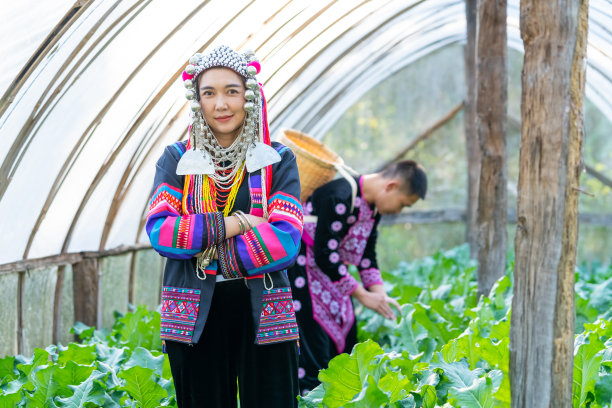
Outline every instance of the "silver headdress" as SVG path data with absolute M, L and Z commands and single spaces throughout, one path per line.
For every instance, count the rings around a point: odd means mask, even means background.
M 260 65 L 253 52 L 239 53 L 227 46 L 221 45 L 205 55 L 198 53 L 191 57 L 183 75 L 183 79 L 186 89 L 186 98 L 190 101 L 191 111 L 190 141 L 192 149 L 185 152 L 177 166 L 177 175 L 196 174 L 207 174 L 219 185 L 226 185 L 233 180 L 241 164 L 245 161 L 247 172 L 253 172 L 280 160 L 280 155 L 270 146 L 266 120 L 265 103 L 260 86 L 255 76 L 260 70 Z M 241 133 L 231 146 L 224 148 L 218 142 L 203 116 L 197 94 L 197 78 L 203 71 L 215 67 L 223 67 L 228 68 L 245 78 L 246 87 L 244 108 L 246 114 Z

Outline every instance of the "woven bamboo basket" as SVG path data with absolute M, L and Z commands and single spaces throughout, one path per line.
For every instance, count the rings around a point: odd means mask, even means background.
M 289 147 L 295 153 L 300 178 L 301 190 L 301 199 L 304 203 L 310 196 L 316 188 L 332 180 L 335 176 L 337 172 L 337 166 L 344 164 L 342 158 L 322 143 L 308 135 L 299 131 L 292 129 L 282 129 L 278 141 Z

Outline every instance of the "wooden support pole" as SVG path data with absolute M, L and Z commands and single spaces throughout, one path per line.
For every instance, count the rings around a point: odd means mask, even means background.
M 510 337 L 510 375 L 512 408 L 572 407 L 574 322 L 574 280 L 578 225 L 578 201 L 583 133 L 583 107 L 588 16 L 588 0 L 562 0 L 555 2 L 536 0 L 522 0 L 520 6 L 520 24 L 525 52 L 522 76 L 522 132 L 519 171 L 514 283 Z
M 478 246 L 478 292 L 487 296 L 493 284 L 505 273 L 507 242 L 506 220 L 507 208 L 506 132 L 507 124 L 507 39 L 506 29 L 507 5 L 506 0 L 478 0 L 477 71 L 477 97 L 476 104 L 477 126 L 481 161 L 476 223 Z
M 73 265 L 74 305 L 74 315 L 75 321 L 79 321 L 91 326 L 98 326 L 99 320 L 99 294 L 100 290 L 99 286 L 100 276 L 98 258 L 87 258 Z
M 470 247 L 470 256 L 475 259 L 478 254 L 477 224 L 476 224 L 481 161 L 480 147 L 476 125 L 477 73 L 476 63 L 477 57 L 476 41 L 478 24 L 477 12 L 478 0 L 465 0 L 467 31 L 467 39 L 464 51 L 466 91 L 464 107 L 465 137 L 467 172 L 467 208 L 466 231 L 466 239 Z

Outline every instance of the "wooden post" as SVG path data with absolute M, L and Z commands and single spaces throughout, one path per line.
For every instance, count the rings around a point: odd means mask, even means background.
M 514 292 L 510 336 L 510 376 L 513 408 L 572 407 L 572 396 L 574 321 L 574 273 L 578 227 L 577 221 L 580 163 L 583 135 L 583 106 L 588 4 L 588 0 L 562 0 L 555 2 L 535 0 L 521 0 L 521 34 L 524 43 L 525 55 L 522 77 L 522 134 L 519 169 Z
M 468 190 L 467 195 L 467 201 L 466 240 L 469 244 L 471 258 L 477 258 L 478 250 L 477 227 L 476 222 L 481 161 L 480 154 L 480 148 L 476 126 L 476 82 L 477 78 L 476 65 L 476 43 L 478 19 L 477 14 L 477 0 L 465 0 L 466 20 L 467 27 L 466 34 L 466 45 L 464 50 L 466 90 L 464 110 L 465 134 Z
M 97 258 L 86 258 L 81 261 L 73 265 L 74 306 L 74 315 L 75 321 L 79 321 L 91 326 L 97 326 L 99 322 L 98 316 L 99 290 L 99 267 Z
M 487 295 L 495 282 L 504 275 L 506 259 L 507 243 L 506 221 L 507 211 L 506 139 L 507 115 L 507 42 L 506 25 L 507 7 L 506 0 L 478 0 L 477 99 L 476 103 L 477 127 L 480 145 L 481 163 L 477 212 L 478 244 L 478 292 Z

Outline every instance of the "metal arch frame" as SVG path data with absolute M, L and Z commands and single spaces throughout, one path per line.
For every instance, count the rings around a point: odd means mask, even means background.
M 65 252 L 71 238 L 74 228 L 77 224 L 81 213 L 85 207 L 96 188 L 104 176 L 104 170 L 108 169 L 123 147 L 127 142 L 139 128 L 138 125 L 144 122 L 147 115 L 151 112 L 154 101 L 161 99 L 173 83 L 174 79 L 167 82 L 148 102 L 134 120 L 134 124 L 124 135 L 123 141 L 111 155 L 112 159 L 101 167 L 92 184 L 82 199 L 79 210 L 75 215 L 72 223 L 64 241 L 62 252 Z M 108 211 L 105 224 L 100 241 L 100 250 L 103 250 L 112 226 L 114 220 L 123 202 L 123 199 L 131 187 L 131 182 L 128 182 L 130 173 L 134 169 L 132 181 L 142 169 L 142 164 L 154 151 L 157 143 L 153 143 L 151 147 L 147 151 L 136 149 L 130 160 L 128 160 L 123 174 L 115 192 Z M 62 184 L 75 161 L 69 157 L 65 162 L 60 171 L 53 185 L 35 225 L 30 235 L 23 258 L 27 258 L 32 243 L 36 235 L 37 231 Z M 320 115 L 325 112 L 325 118 L 329 118 L 333 116 L 337 116 L 342 109 L 326 109 L 326 107 L 334 106 L 334 102 L 344 100 L 350 101 L 355 101 L 355 95 L 361 95 L 376 84 L 368 87 L 361 87 L 350 93 L 343 92 L 347 87 L 340 87 L 334 90 L 334 95 L 329 102 L 318 109 L 313 117 Z M 285 118 L 284 114 L 299 109 L 308 109 L 309 107 L 306 102 L 299 98 L 282 107 L 281 114 L 274 115 L 271 124 L 271 129 L 279 122 Z M 347 51 L 339 55 L 331 62 L 326 63 L 325 69 L 316 78 L 322 78 L 337 65 L 341 64 L 343 58 L 360 43 L 364 43 L 367 39 L 361 37 L 352 42 L 347 45 Z M 302 69 L 297 71 L 279 87 L 280 91 L 270 96 L 270 101 L 276 102 L 280 98 L 282 101 L 283 90 L 299 84 L 300 77 L 304 70 Z M 279 28 L 262 41 L 261 45 L 277 40 L 278 42 L 272 49 L 274 52 L 278 47 L 282 47 L 293 35 L 306 27 L 306 25 L 302 25 L 298 30 L 294 30 L 291 35 L 279 39 L 275 37 L 278 32 Z M 83 143 L 86 144 L 88 139 L 95 130 L 95 126 L 96 120 L 94 120 L 83 134 L 78 143 L 74 147 L 72 152 L 78 155 Z M 295 0 L 290 0 L 277 10 L 265 23 L 270 24 L 274 19 L 286 6 Z M 350 27 L 328 43 L 327 49 L 334 43 L 340 41 L 343 34 L 349 31 Z M 317 133 L 321 132 L 323 128 L 316 128 L 311 120 L 303 124 L 309 129 L 315 129 Z M 310 58 L 309 62 L 313 62 L 323 54 L 326 49 L 321 49 Z M 16 168 L 14 160 L 9 162 L 3 162 L 2 167 L 5 170 L 9 164 L 8 169 Z M 61 86 L 55 89 L 52 97 L 56 97 L 59 91 L 69 79 L 69 74 L 63 81 Z M 292 56 L 296 56 L 308 46 L 313 39 L 312 39 L 301 46 Z M 223 28 L 219 30 L 217 34 L 220 34 L 240 13 L 236 13 L 231 21 L 230 19 Z M 398 58 L 406 55 L 396 50 L 387 52 L 387 56 L 395 53 Z M 375 36 L 378 31 L 385 25 L 382 24 L 371 32 L 369 36 Z M 349 11 L 335 21 L 333 24 L 339 24 L 346 15 L 351 14 Z M 420 0 L 407 7 L 410 9 L 427 0 Z M 365 0 L 352 9 L 353 11 L 371 0 Z M 142 230 L 142 225 L 136 233 L 136 240 L 137 242 Z M 108 102 L 112 104 L 117 95 L 116 93 Z M 186 105 L 182 106 L 174 117 L 174 121 L 182 108 L 183 110 Z M 244 45 L 250 42 L 248 36 L 242 44 Z M 205 49 L 212 40 L 201 47 L 201 50 Z M 328 123 L 330 127 L 332 122 L 328 120 L 318 121 Z M 332 26 L 331 25 L 324 27 L 323 33 Z M 164 131 L 162 131 L 157 140 L 161 140 Z M 380 77 L 380 81 L 392 74 L 390 73 L 384 77 Z M 118 92 L 120 93 L 129 79 L 123 85 Z M 49 106 L 50 101 L 46 101 L 44 106 Z M 369 72 L 366 70 L 361 70 L 361 74 Z M 317 15 L 321 14 L 326 10 L 320 10 Z M 313 85 L 310 83 L 305 85 L 307 88 Z M 40 96 L 40 101 L 44 101 L 44 96 Z M 460 41 L 462 38 L 457 38 L 453 42 Z M 137 4 L 141 4 L 144 0 L 139 0 Z M 179 76 L 181 69 L 180 69 L 175 76 Z M 51 83 L 52 85 L 57 78 L 57 75 Z M 404 63 L 404 66 L 408 65 L 411 61 Z M 93 45 L 88 52 L 94 50 Z M 159 48 L 159 43 L 153 52 Z M 64 63 L 67 67 L 70 61 Z M 276 70 L 270 78 L 279 71 Z M 5 190 L 1 190 L 0 195 L 1 196 Z M 316 19 L 316 17 L 311 17 L 310 20 Z M 75 50 L 73 55 L 77 55 Z M 606 79 L 611 79 L 607 75 Z M 88 6 L 91 2 L 86 3 Z M 49 87 L 46 92 L 50 91 Z M 168 126 L 165 127 L 167 132 Z M 304 64 L 307 66 L 311 64 Z
M 22 258 L 27 259 L 33 240 L 53 201 L 62 186 L 64 181 L 72 166 L 78 158 L 80 153 L 92 134 L 95 127 L 90 125 L 83 133 L 64 162 L 49 192 L 28 239 Z M 107 37 L 124 19 L 128 18 L 140 3 L 147 0 L 139 0 L 106 29 L 98 38 L 84 53 L 76 62 L 70 72 L 73 73 L 83 64 L 87 56 L 91 54 L 99 44 L 101 40 Z M 67 75 L 64 79 L 55 89 L 52 96 L 44 105 L 51 108 L 51 103 L 55 97 L 59 97 L 60 92 L 66 85 L 71 77 L 71 75 Z M 52 81 L 40 97 L 40 102 L 44 99 L 54 81 Z M 23 130 L 20 136 L 32 139 L 36 132 L 23 135 Z M 101 21 L 88 31 L 92 34 L 101 23 Z M 70 59 L 64 62 L 63 66 L 67 68 L 70 63 L 75 62 Z M 82 49 L 85 45 L 85 40 L 82 40 L 81 45 L 77 48 Z M 20 137 L 15 140 L 15 145 L 19 146 Z M 41 109 L 41 115 L 48 110 L 46 109 Z M 0 191 L 0 200 L 1 198 L 4 191 Z M 76 55 L 77 49 L 71 54 Z M 32 124 L 28 129 L 33 129 Z M 110 11 L 105 14 L 106 18 Z M 36 121 L 42 118 L 37 117 Z M 114 6 L 118 5 L 117 1 Z

